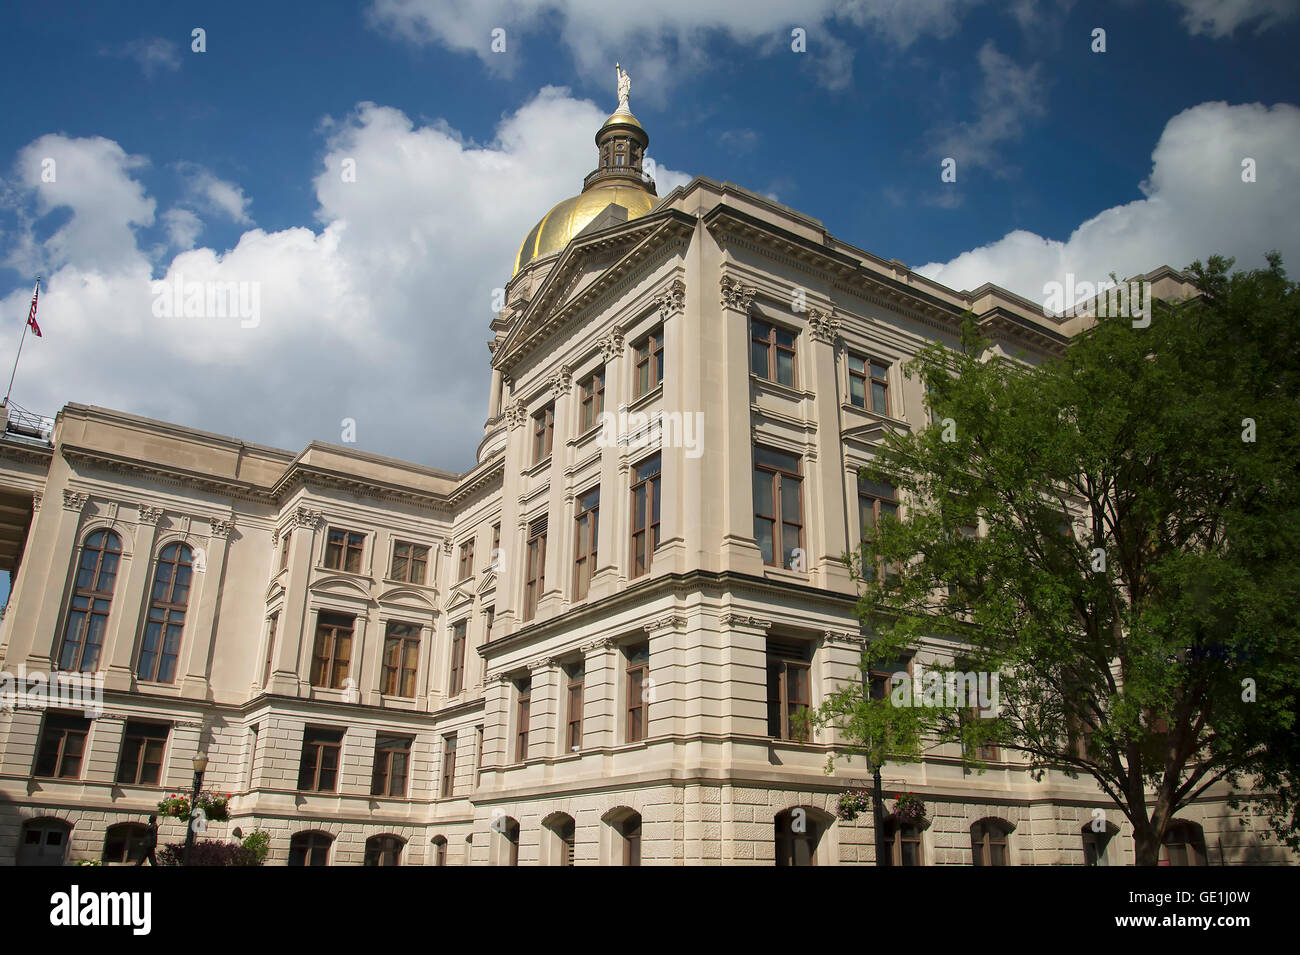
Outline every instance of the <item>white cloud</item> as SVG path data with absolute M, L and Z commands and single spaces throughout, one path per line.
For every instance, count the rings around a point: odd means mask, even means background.
M 1040 64 L 1022 68 L 996 49 L 992 41 L 986 41 L 980 49 L 978 59 L 983 82 L 975 96 L 977 115 L 975 121 L 959 123 L 934 133 L 936 140 L 931 152 L 938 156 L 956 158 L 959 173 L 964 168 L 998 166 L 997 147 L 1004 143 L 1017 140 L 1023 135 L 1025 121 L 1043 115 L 1047 109 Z
M 1263 267 L 1263 253 L 1277 248 L 1292 271 L 1300 269 L 1300 198 L 1294 186 L 1300 179 L 1300 159 L 1294 145 L 1300 141 L 1300 109 L 1295 106 L 1206 102 L 1170 118 L 1154 150 L 1151 176 L 1139 186 L 1145 198 L 1107 209 L 1080 225 L 1063 241 L 1019 230 L 944 263 L 930 262 L 916 271 L 956 289 L 972 289 L 989 281 L 1040 302 L 1046 281 L 1063 281 L 1068 271 L 1081 280 L 1098 281 L 1113 273 L 1123 278 L 1166 264 L 1179 268 L 1217 253 L 1236 257 L 1239 268 Z M 1242 182 L 1242 159 L 1249 157 L 1257 162 L 1257 182 Z
M 177 71 L 181 65 L 177 46 L 173 41 L 160 37 L 148 37 L 131 41 L 114 51 L 116 55 L 132 59 L 137 62 L 145 76 L 151 78 L 163 71 Z
M 160 216 L 167 231 L 169 241 L 174 248 L 181 250 L 188 250 L 193 248 L 198 236 L 202 232 L 203 225 L 198 216 L 191 210 L 181 207 L 173 207 Z
M 251 200 L 244 195 L 242 188 L 235 184 L 221 179 L 207 169 L 195 163 L 182 162 L 177 165 L 185 180 L 186 192 L 193 200 L 241 225 L 251 225 L 253 221 L 247 212 Z
M 314 182 L 320 228 L 250 229 L 225 253 L 201 246 L 176 255 L 153 270 L 130 225 L 152 223 L 154 205 L 135 176 L 144 163 L 108 140 L 45 136 L 23 149 L 12 193 L 20 197 L 19 236 L 9 236 L 31 271 L 48 276 L 40 307 L 44 339 L 25 351 L 14 392 L 20 404 L 50 414 L 70 400 L 107 406 L 296 450 L 313 438 L 339 443 L 343 417 L 357 419 L 357 447 L 453 469 L 470 466 L 487 411 L 492 290 L 506 283 L 520 240 L 555 201 L 577 192 L 597 158 L 591 138 L 606 111 L 549 87 L 500 123 L 493 143 L 471 144 L 444 124 L 418 127 L 399 110 L 363 103 L 349 116 L 328 124 L 324 163 Z M 155 318 L 152 279 L 188 282 L 258 282 L 261 323 L 243 329 L 238 318 Z M 39 185 L 39 156 L 60 155 L 59 193 Z M 170 209 L 161 217 L 173 240 L 185 240 L 189 210 Z M 0 302 L 7 314 L 22 313 L 31 289 L 20 285 Z M 43 241 L 42 218 L 52 213 L 70 216 L 61 228 Z M 680 172 L 659 170 L 660 194 L 686 178 Z M 339 174 L 345 159 L 355 160 L 356 182 L 344 182 Z
M 1257 33 L 1300 15 L 1300 5 L 1293 0 L 1174 0 L 1183 10 L 1183 23 L 1192 35 L 1202 34 L 1217 39 L 1231 36 L 1239 26 L 1255 21 Z

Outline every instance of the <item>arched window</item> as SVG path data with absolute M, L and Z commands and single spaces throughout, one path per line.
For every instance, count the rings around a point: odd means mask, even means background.
M 1197 867 L 1206 865 L 1206 849 L 1202 826 L 1186 821 L 1174 821 L 1169 824 L 1164 837 L 1160 861 L 1160 865 L 1179 866 L 1193 866 Z
M 17 865 L 36 866 L 60 866 L 65 864 L 71 825 L 63 820 L 51 818 L 42 818 L 27 821 L 22 828 L 17 859 Z
M 447 866 L 447 857 L 448 843 L 445 837 L 441 836 L 435 836 L 432 841 L 434 857 L 434 865 L 439 866 Z
M 291 838 L 288 866 L 328 866 L 329 853 L 333 838 L 330 834 L 320 831 L 307 831 L 294 834 Z
M 395 866 L 400 865 L 402 852 L 406 843 L 405 839 L 392 835 L 371 836 L 365 844 L 364 866 Z
M 519 866 L 520 825 L 517 820 L 508 816 L 494 818 L 492 826 L 499 836 L 497 848 L 497 864 L 509 866 Z
M 887 852 L 881 863 L 886 866 L 923 866 L 921 837 L 922 827 L 912 823 L 906 823 L 894 818 L 888 818 L 885 824 L 884 831 Z
M 974 866 L 1005 866 L 1010 864 L 1008 846 L 1009 835 L 1013 828 L 1008 821 L 996 818 L 984 818 L 974 823 L 971 827 L 973 862 Z
M 1112 864 L 1109 851 L 1112 839 L 1119 832 L 1119 828 L 1114 823 L 1106 821 L 1100 829 L 1091 821 L 1082 827 L 1081 832 L 1085 859 L 1084 864 L 1088 866 L 1108 866 Z
M 101 858 L 103 863 L 127 863 L 137 859 L 143 846 L 147 844 L 151 835 L 151 827 L 138 823 L 123 823 L 109 827 L 106 832 Z
M 121 553 L 121 542 L 116 534 L 101 529 L 88 536 L 82 550 L 58 662 L 59 670 L 88 672 L 96 669 L 102 649 Z
M 174 542 L 163 549 L 157 561 L 144 640 L 141 650 L 137 677 L 143 681 L 169 683 L 174 681 L 192 574 L 192 552 L 188 546 Z
M 775 847 L 775 866 L 816 866 L 816 852 L 819 841 L 825 829 L 825 823 L 815 818 L 805 807 L 796 807 L 777 814 L 774 821 Z
M 567 866 L 574 866 L 574 850 L 576 827 L 574 817 L 562 812 L 556 812 L 544 819 L 543 825 L 549 834 L 548 861 L 550 865 Z

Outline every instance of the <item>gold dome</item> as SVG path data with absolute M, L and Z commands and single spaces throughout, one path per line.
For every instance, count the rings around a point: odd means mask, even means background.
M 631 125 L 643 130 L 643 128 L 637 119 L 630 111 L 620 107 L 612 114 L 607 119 L 602 125 L 602 130 L 612 125 L 621 123 Z
M 641 217 L 649 212 L 659 200 L 644 189 L 630 185 L 608 184 L 594 187 L 576 196 L 564 200 L 551 209 L 527 235 L 518 253 L 512 275 L 517 273 L 532 260 L 561 250 L 609 204 L 614 203 L 627 210 L 629 220 Z

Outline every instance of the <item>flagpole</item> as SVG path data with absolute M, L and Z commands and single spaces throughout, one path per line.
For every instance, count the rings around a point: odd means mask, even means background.
M 23 332 L 20 339 L 20 343 L 11 375 L 11 379 L 8 388 L 4 401 L 5 406 L 8 406 L 17 367 L 21 354 L 21 350 L 25 341 L 26 332 L 29 325 L 31 316 L 29 311 L 28 319 L 23 324 Z M 40 276 L 38 275 L 36 281 L 36 290 L 34 294 L 34 299 L 39 293 Z

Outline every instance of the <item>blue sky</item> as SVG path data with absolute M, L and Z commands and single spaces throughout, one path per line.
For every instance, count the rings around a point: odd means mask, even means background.
M 1271 247 L 1300 260 L 1300 115 L 1294 54 L 1300 35 L 1296 0 L 1164 0 L 1149 2 L 910 0 L 723 3 L 701 0 L 625 5 L 569 0 L 534 3 L 379 0 L 366 4 L 11 4 L 3 15 L 10 42 L 0 73 L 10 107 L 0 146 L 0 362 L 11 362 L 36 271 L 48 277 L 39 317 L 46 336 L 25 346 L 14 400 L 50 416 L 67 401 L 99 404 L 296 450 L 313 438 L 339 443 L 351 418 L 359 448 L 458 470 L 470 467 L 486 411 L 491 290 L 505 283 L 520 238 L 553 203 L 576 192 L 595 159 L 592 133 L 614 104 L 614 61 L 632 74 L 632 107 L 650 134 L 662 192 L 696 174 L 737 182 L 822 220 L 834 235 L 887 258 L 897 258 L 960 290 L 991 280 L 1037 300 L 1043 283 L 1067 270 L 1094 279 L 1225 252 L 1254 267 Z M 149 282 L 173 276 L 261 283 L 259 323 L 157 317 Z M 958 182 L 940 182 L 940 160 L 957 158 Z M 1240 158 L 1257 160 L 1258 182 L 1241 182 Z M 357 160 L 358 182 L 340 182 L 339 162 Z M 791 29 L 807 30 L 807 53 L 791 51 Z M 206 30 L 206 52 L 191 51 L 192 28 Z M 506 53 L 489 49 L 495 27 L 506 30 Z M 1091 52 L 1095 27 L 1106 29 L 1106 53 Z M 56 182 L 41 180 L 42 162 L 55 159 Z

